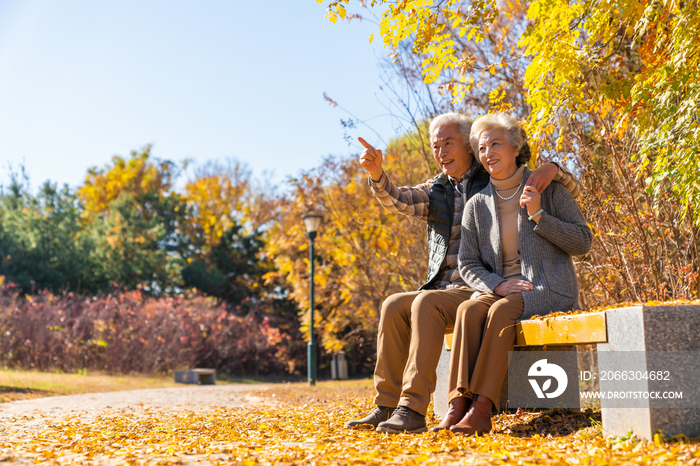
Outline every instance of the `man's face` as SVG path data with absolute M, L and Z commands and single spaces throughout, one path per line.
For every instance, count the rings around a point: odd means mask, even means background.
M 471 149 L 468 144 L 463 141 L 462 136 L 460 132 L 458 123 L 451 123 L 437 127 L 431 135 L 431 144 L 434 157 L 438 165 L 444 173 L 459 180 L 471 167 L 473 162 L 473 157 Z

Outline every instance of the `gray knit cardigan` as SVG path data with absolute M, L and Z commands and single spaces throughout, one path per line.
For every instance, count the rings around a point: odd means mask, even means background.
M 571 256 L 585 254 L 591 249 L 592 233 L 570 192 L 561 183 L 552 183 L 541 193 L 541 206 L 544 211 L 538 223 L 528 220 L 527 209 L 520 208 L 518 223 L 519 248 L 523 278 L 534 284 L 534 289 L 522 293 L 524 301 L 524 312 L 520 320 L 524 320 L 533 316 L 579 308 L 577 278 Z M 459 263 L 460 274 L 467 284 L 477 291 L 491 293 L 504 280 L 499 215 L 493 184 L 489 183 L 487 187 L 468 201 L 463 214 Z M 532 171 L 525 168 L 522 182 L 527 180 Z

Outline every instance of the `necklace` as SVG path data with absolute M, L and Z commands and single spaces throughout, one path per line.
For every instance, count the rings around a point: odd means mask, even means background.
M 522 181 L 517 187 L 514 193 L 510 196 L 506 198 L 506 197 L 501 196 L 498 192 L 498 191 L 494 186 L 494 191 L 499 198 L 505 201 L 507 201 L 513 198 L 519 191 L 522 185 Z

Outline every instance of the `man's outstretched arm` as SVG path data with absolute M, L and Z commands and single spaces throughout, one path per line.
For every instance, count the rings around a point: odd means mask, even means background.
M 526 186 L 533 186 L 540 194 L 553 181 L 562 184 L 573 195 L 574 199 L 579 199 L 581 192 L 581 186 L 570 172 L 554 163 L 545 163 L 531 174 L 526 182 Z
M 360 158 L 360 164 L 369 174 L 369 184 L 375 197 L 388 211 L 408 215 L 426 220 L 428 216 L 430 183 L 425 183 L 412 187 L 397 187 L 387 176 L 382 167 L 383 154 L 381 150 L 376 149 L 359 136 L 358 141 L 365 147 Z

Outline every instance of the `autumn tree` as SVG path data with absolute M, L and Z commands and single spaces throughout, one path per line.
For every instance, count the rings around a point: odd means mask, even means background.
M 309 281 L 308 240 L 300 217 L 312 209 L 321 210 L 324 217 L 322 229 L 316 239 L 317 263 L 315 273 L 315 300 L 318 311 L 315 315 L 315 324 L 321 345 L 327 354 L 343 349 L 351 353 L 350 363 L 353 373 L 367 373 L 374 367 L 375 343 L 379 309 L 384 298 L 395 292 L 414 290 L 424 281 L 427 270 L 427 243 L 425 239 L 425 224 L 406 216 L 388 213 L 370 193 L 366 174 L 355 159 L 331 159 L 316 169 L 303 174 L 292 181 L 292 192 L 279 200 L 278 220 L 270 229 L 265 252 L 274 262 L 276 271 L 268 274 L 268 279 L 283 278 L 291 285 L 291 297 L 297 302 L 302 314 L 302 333 L 308 337 Z M 386 152 L 385 169 L 400 186 L 428 180 L 435 168 L 426 163 L 420 138 L 414 133 L 392 142 Z
M 269 240 L 271 224 L 287 209 L 269 188 L 264 189 L 253 180 L 247 166 L 230 160 L 228 163 L 212 162 L 197 169 L 192 179 L 186 184 L 183 194 L 187 209 L 182 231 L 180 254 L 184 262 L 182 271 L 183 287 L 194 288 L 227 304 L 230 312 L 255 318 L 271 328 L 279 329 L 287 338 L 284 348 L 284 357 L 288 362 L 290 372 L 303 370 L 305 347 L 301 336 L 296 304 L 289 296 L 289 284 L 283 274 L 277 273 L 272 258 L 265 247 Z
M 182 272 L 184 287 L 195 288 L 230 303 L 248 303 L 247 308 L 259 299 L 262 288 L 262 275 L 268 271 L 260 260 L 259 253 L 262 246 L 262 238 L 259 230 L 261 226 L 249 221 L 251 184 L 251 174 L 246 167 L 236 162 L 229 162 L 228 166 L 218 163 L 210 163 L 197 170 L 193 178 L 186 185 L 183 194 L 187 209 L 183 233 L 181 253 L 186 262 Z
M 250 189 L 250 172 L 239 163 L 231 162 L 227 166 L 217 163 L 210 163 L 196 170 L 193 179 L 186 183 L 184 193 L 188 209 L 186 219 L 187 224 L 184 230 L 189 240 L 189 246 L 196 258 L 198 254 L 208 254 L 218 243 L 227 231 L 245 221 L 244 206 L 246 202 L 246 196 Z
M 152 159 L 149 146 L 141 151 L 133 151 L 129 160 L 119 156 L 113 157 L 111 164 L 101 169 L 91 167 L 83 185 L 76 192 L 83 205 L 82 215 L 86 225 L 86 234 L 91 236 L 96 245 L 92 255 L 98 273 L 120 288 L 133 289 L 140 286 L 152 294 L 160 294 L 175 290 L 181 283 L 182 259 L 176 252 L 180 246 L 180 236 L 186 213 L 185 199 L 172 188 L 180 169 L 171 162 Z
M 531 61 L 524 78 L 532 111 L 529 123 L 535 140 L 547 143 L 560 125 L 568 121 L 580 125 L 595 120 L 606 120 L 607 124 L 600 128 L 600 137 L 606 142 L 632 138 L 636 170 L 632 175 L 641 176 L 658 201 L 665 199 L 662 193 L 670 190 L 680 202 L 682 217 L 687 212 L 700 227 L 700 213 L 697 206 L 700 199 L 700 122 L 697 115 L 700 110 L 700 6 L 697 1 L 681 2 L 672 1 L 592 1 L 582 2 L 540 1 L 532 3 L 528 12 L 532 24 L 520 41 Z M 561 143 L 561 136 L 554 141 Z

